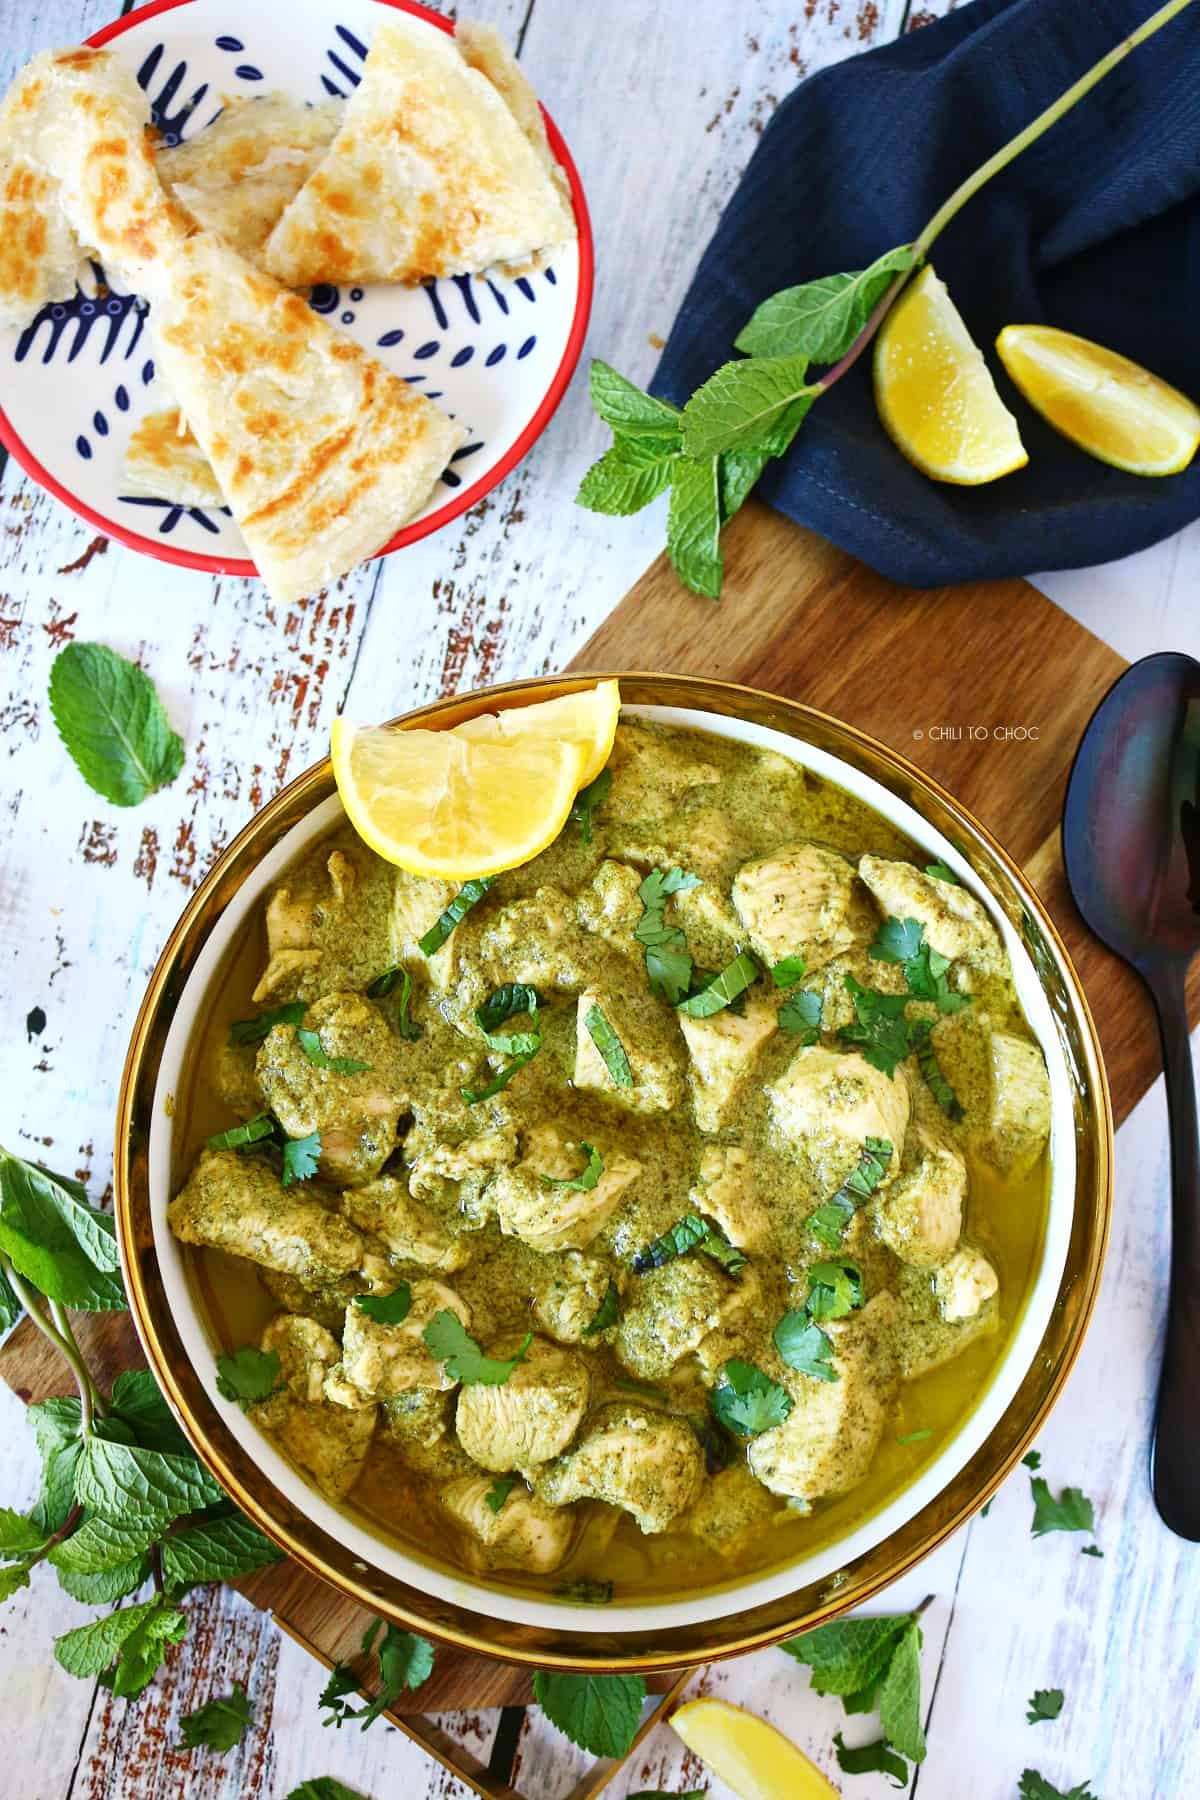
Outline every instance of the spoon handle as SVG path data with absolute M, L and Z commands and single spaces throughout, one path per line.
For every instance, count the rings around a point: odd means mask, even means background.
M 1165 1524 L 1183 1539 L 1200 1542 L 1200 1141 L 1185 992 L 1186 964 L 1146 971 L 1160 1023 L 1167 1091 L 1172 1177 L 1172 1230 L 1168 1322 L 1157 1403 L 1152 1462 L 1152 1483 L 1157 1508 Z

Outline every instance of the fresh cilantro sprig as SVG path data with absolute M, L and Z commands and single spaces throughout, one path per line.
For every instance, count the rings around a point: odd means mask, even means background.
M 214 1698 L 180 1720 L 182 1743 L 187 1748 L 207 1748 L 221 1754 L 233 1748 L 242 1738 L 251 1721 L 252 1709 L 247 1693 L 236 1684 L 230 1695 Z
M 952 1014 L 963 1010 L 971 1001 L 971 996 L 953 992 L 948 986 L 947 973 L 952 959 L 933 948 L 926 938 L 924 926 L 915 919 L 901 920 L 890 916 L 883 922 L 867 953 L 873 960 L 902 965 L 908 991 L 913 998 L 935 1004 L 940 1013 Z
M 458 1315 L 447 1307 L 438 1311 L 424 1328 L 422 1335 L 426 1345 L 436 1360 L 442 1362 L 450 1379 L 468 1385 L 502 1385 L 508 1380 L 518 1363 L 523 1360 L 532 1341 L 533 1332 L 528 1332 L 510 1359 L 495 1359 L 487 1357 L 467 1331 Z
M 802 990 L 788 997 L 777 1013 L 777 1024 L 782 1031 L 799 1039 L 802 1046 L 811 1046 L 819 1043 L 823 1014 L 823 998 L 819 992 L 812 990 Z
M 818 1262 L 807 1270 L 808 1296 L 804 1305 L 783 1315 L 775 1327 L 773 1338 L 782 1360 L 797 1371 L 814 1379 L 830 1382 L 840 1379 L 833 1365 L 833 1343 L 821 1326 L 821 1322 L 844 1317 L 862 1305 L 865 1291 L 861 1268 L 850 1260 Z
M 225 1398 L 243 1407 L 262 1402 L 281 1389 L 281 1360 L 276 1351 L 265 1352 L 249 1345 L 237 1349 L 233 1355 L 219 1354 L 216 1359 L 218 1392 Z
M 1028 1704 L 1026 1719 L 1029 1724 L 1039 1722 L 1056 1720 L 1062 1712 L 1064 1701 L 1064 1692 L 1060 1689 L 1035 1690 Z
M 805 1226 L 831 1251 L 839 1248 L 855 1212 L 864 1200 L 871 1198 L 883 1180 L 894 1151 L 891 1141 L 868 1136 L 851 1173 L 833 1195 L 806 1217 Z
M 408 1282 L 401 1281 L 393 1291 L 385 1295 L 363 1294 L 355 1295 L 354 1304 L 362 1314 L 376 1323 L 392 1326 L 402 1324 L 411 1309 L 411 1288 Z
M 926 1752 L 920 1693 L 920 1651 L 922 1639 L 918 1612 L 903 1615 L 839 1620 L 784 1642 L 780 1647 L 795 1660 L 810 1667 L 814 1692 L 841 1697 L 848 1713 L 877 1711 L 888 1747 L 914 1763 L 923 1762 Z
M 619 1758 L 626 1756 L 638 1731 L 647 1687 L 642 1676 L 573 1674 L 538 1670 L 534 1675 L 534 1697 L 549 1721 L 571 1741 L 594 1756 Z
M 155 686 L 141 668 L 102 644 L 73 642 L 61 651 L 52 666 L 49 685 L 50 706 L 60 738 L 86 783 L 104 798 L 121 807 L 134 806 L 178 777 L 184 761 L 184 742 L 171 727 Z
M 362 1677 L 347 1663 L 336 1663 L 317 1702 L 327 1714 L 321 1723 L 339 1728 L 346 1722 L 354 1721 L 365 1731 L 386 1711 L 394 1707 L 406 1691 L 421 1687 L 433 1671 L 435 1650 L 428 1640 L 418 1634 L 401 1630 L 388 1623 L 378 1650 L 379 1687 L 374 1697 L 361 1709 L 348 1704 L 350 1695 L 357 1696 L 363 1692 Z M 373 1656 L 383 1622 L 375 1619 L 364 1634 L 361 1644 L 362 1656 Z
M 643 908 L 643 915 L 634 929 L 634 935 L 643 946 L 648 983 L 652 992 L 674 1005 L 686 996 L 691 982 L 693 965 L 682 928 L 665 923 L 666 902 L 674 895 L 700 886 L 699 877 L 674 866 L 669 870 L 653 869 L 640 883 L 637 893 Z
M 1046 1480 L 1038 1475 L 1031 1475 L 1030 1484 L 1034 1510 L 1030 1533 L 1036 1538 L 1054 1532 L 1093 1532 L 1095 1524 L 1093 1503 L 1076 1487 L 1065 1487 L 1058 1497 L 1054 1497 Z
M 855 1021 L 841 1029 L 840 1035 L 843 1040 L 859 1049 L 867 1062 L 890 1077 L 894 1077 L 896 1066 L 910 1054 L 912 1048 L 910 1027 L 905 1015 L 909 996 L 883 994 L 863 987 L 851 973 L 844 976 L 844 985 L 854 1004 Z
M 1090 1781 L 1085 1781 L 1067 1790 L 1062 1790 L 1052 1784 L 1037 1771 L 1027 1768 L 1022 1774 L 1018 1786 L 1018 1793 L 1022 1800 L 1097 1800 L 1090 1787 Z
M 1160 8 L 957 186 L 913 240 L 884 250 L 863 270 L 825 275 L 765 297 L 734 339 L 744 358 L 723 364 L 679 409 L 638 389 L 605 363 L 592 363 L 592 406 L 613 431 L 613 446 L 585 475 L 576 500 L 590 509 L 611 514 L 635 513 L 669 488 L 667 554 L 684 584 L 698 594 L 718 598 L 724 576 L 719 533 L 746 498 L 770 460 L 785 454 L 810 408 L 852 369 L 946 226 L 979 190 L 1072 109 L 1125 55 L 1177 15 L 1183 0 Z
M 570 811 L 570 819 L 580 825 L 582 843 L 587 846 L 591 845 L 594 815 L 604 806 L 612 787 L 613 779 L 612 770 L 606 767 L 578 793 Z
M 787 1391 L 755 1365 L 735 1358 L 728 1361 L 723 1367 L 720 1380 L 709 1396 L 714 1414 L 721 1425 L 743 1438 L 757 1435 L 785 1422 L 792 1410 L 793 1402 Z

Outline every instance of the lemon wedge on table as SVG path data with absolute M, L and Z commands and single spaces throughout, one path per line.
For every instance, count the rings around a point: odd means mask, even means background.
M 1004 405 L 978 346 L 974 343 L 943 282 L 927 265 L 905 290 L 884 321 L 874 351 L 874 391 L 880 420 L 903 455 L 927 476 L 959 485 L 980 485 L 1022 468 L 1028 461 L 1015 418 Z
M 507 709 L 497 713 L 483 713 L 454 728 L 456 734 L 475 740 L 505 742 L 564 739 L 579 744 L 586 754 L 580 785 L 586 785 L 600 773 L 611 753 L 620 711 L 619 683 L 614 679 L 597 683 L 595 687 L 567 694 L 552 700 Z
M 686 1703 L 671 1716 L 669 1723 L 684 1742 L 742 1800 L 838 1800 L 838 1791 L 794 1744 L 763 1719 L 732 1704 L 716 1699 L 701 1698 Z
M 1200 409 L 1192 400 L 1133 361 L 1094 342 L 1059 329 L 1042 325 L 1009 325 L 997 336 L 996 349 L 1009 375 L 1024 397 L 1054 428 L 1096 458 L 1125 471 L 1147 476 L 1163 476 L 1186 469 L 1200 444 Z

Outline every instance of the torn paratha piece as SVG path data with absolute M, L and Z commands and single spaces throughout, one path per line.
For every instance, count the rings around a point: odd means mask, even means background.
M 161 369 L 216 477 L 263 579 L 275 597 L 288 602 L 317 591 L 382 547 L 402 524 L 424 507 L 440 474 L 467 435 L 460 426 L 309 309 L 307 302 L 255 270 L 213 233 L 201 231 L 179 245 L 152 315 Z
M 313 107 L 278 91 L 260 98 L 228 100 L 216 120 L 188 142 L 158 151 L 157 166 L 161 179 L 202 228 L 216 232 L 249 261 L 258 262 L 269 237 L 281 214 L 319 165 L 340 127 L 345 103 L 337 98 Z
M 0 319 L 8 323 L 27 323 L 47 301 L 73 295 L 75 271 L 85 251 L 96 254 L 109 275 L 153 298 L 166 254 L 188 226 L 187 217 L 159 183 L 147 130 L 150 120 L 149 102 L 132 73 L 111 53 L 85 47 L 37 55 L 13 83 L 0 108 Z
M 212 467 L 178 407 L 146 415 L 133 430 L 127 447 L 123 472 L 124 492 L 133 496 L 153 498 L 184 507 L 221 508 L 226 502 Z
M 267 243 L 264 266 L 290 287 L 318 282 L 421 281 L 514 263 L 576 236 L 573 215 L 540 150 L 530 140 L 501 87 L 468 61 L 453 37 L 400 13 L 378 28 L 361 83 L 347 103 L 343 124 L 321 164 L 285 211 Z

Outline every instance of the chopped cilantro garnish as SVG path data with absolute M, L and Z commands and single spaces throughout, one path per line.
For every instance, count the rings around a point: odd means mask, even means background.
M 1031 1493 L 1034 1503 L 1034 1514 L 1031 1526 L 1031 1535 L 1038 1537 L 1054 1532 L 1094 1531 L 1094 1511 L 1092 1503 L 1078 1488 L 1066 1487 L 1056 1499 L 1044 1478 L 1034 1475 L 1031 1479 Z
M 287 1139 L 283 1146 L 283 1167 L 281 1180 L 284 1187 L 311 1179 L 317 1171 L 321 1147 L 320 1134 L 315 1132 L 300 1139 Z
M 496 1477 L 485 1497 L 485 1502 L 492 1514 L 499 1514 L 516 1483 L 516 1475 L 509 1474 Z
M 720 1423 L 742 1437 L 755 1436 L 783 1423 L 791 1413 L 793 1403 L 788 1392 L 755 1365 L 735 1358 L 725 1363 L 719 1384 L 711 1393 L 712 1409 Z
M 367 1317 L 377 1323 L 387 1325 L 400 1325 L 408 1315 L 411 1305 L 411 1288 L 407 1282 L 400 1282 L 396 1289 L 385 1295 L 362 1294 L 355 1296 L 354 1304 Z
M 1032 1723 L 1055 1720 L 1061 1715 L 1064 1702 L 1064 1691 L 1059 1689 L 1036 1690 L 1029 1701 L 1026 1717 L 1028 1723 Z
M 950 991 L 946 974 L 952 960 L 938 951 L 927 941 L 923 925 L 915 919 L 900 920 L 890 916 L 882 924 L 867 953 L 875 960 L 903 966 L 907 989 L 912 998 L 934 1003 L 941 1013 L 956 1013 L 970 1004 L 970 996 Z
M 611 769 L 605 767 L 594 779 L 578 793 L 570 811 L 570 819 L 580 824 L 582 840 L 585 845 L 591 845 L 593 816 L 606 801 L 612 786 L 613 778 Z
M 934 879 L 956 886 L 962 885 L 960 880 L 944 861 L 939 860 L 925 866 L 925 874 Z
M 806 972 L 806 961 L 803 955 L 797 954 L 782 959 L 773 965 L 770 972 L 775 987 L 781 989 L 792 986 L 801 979 Z
M 584 1024 L 615 1085 L 619 1087 L 630 1087 L 634 1085 L 633 1071 L 627 1054 L 617 1034 L 598 1004 L 593 1003 L 585 1015 Z
M 488 892 L 495 878 L 490 876 L 468 880 L 453 898 L 435 923 L 418 941 L 418 947 L 425 957 L 432 957 L 445 942 L 468 911 Z
M 823 1000 L 821 994 L 813 990 L 802 990 L 788 998 L 780 1008 L 777 1018 L 779 1028 L 790 1035 L 798 1037 L 804 1046 L 811 1046 L 819 1042 L 823 1011 Z
M 242 1346 L 231 1355 L 221 1354 L 216 1359 L 218 1393 L 244 1407 L 266 1400 L 282 1386 L 280 1357 L 276 1351 L 264 1352 L 251 1346 Z
M 840 1379 L 833 1365 L 833 1345 L 829 1337 L 812 1319 L 806 1307 L 787 1312 L 779 1321 L 773 1334 L 776 1347 L 783 1360 L 790 1367 L 812 1378 L 832 1383 Z
M 518 1363 L 523 1360 L 532 1341 L 532 1332 L 528 1332 L 513 1356 L 507 1359 L 488 1358 L 468 1333 L 459 1316 L 447 1307 L 438 1311 L 424 1328 L 423 1339 L 434 1358 L 442 1363 L 451 1380 L 465 1384 L 502 1385 L 508 1380 Z
M 634 935 L 643 946 L 648 980 L 651 991 L 671 1004 L 677 1004 L 687 993 L 692 977 L 692 961 L 682 929 L 665 923 L 665 905 L 670 896 L 699 886 L 699 878 L 676 867 L 666 871 L 652 869 L 639 885 L 638 894 L 643 906 L 643 915 L 634 929 Z
M 809 1285 L 807 1309 L 813 1320 L 838 1319 L 863 1305 L 864 1285 L 862 1272 L 858 1264 L 847 1259 L 813 1263 L 806 1272 Z
M 904 1015 L 908 1000 L 907 995 L 885 995 L 862 987 L 852 974 L 846 974 L 843 981 L 855 1007 L 856 1022 L 843 1028 L 840 1034 L 845 1041 L 859 1047 L 866 1061 L 890 1077 L 894 1077 L 895 1068 L 911 1051 L 909 1028 Z

